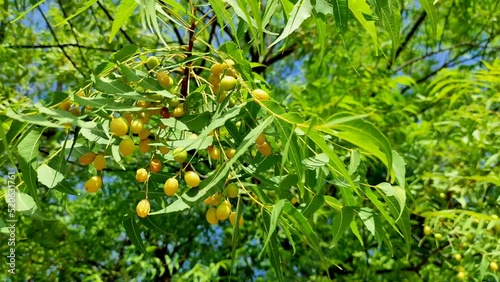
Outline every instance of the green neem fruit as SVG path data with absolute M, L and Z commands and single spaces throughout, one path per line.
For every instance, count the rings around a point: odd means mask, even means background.
M 159 65 L 159 59 L 157 57 L 153 56 L 152 56 L 147 59 L 146 64 L 149 69 L 153 69 Z
M 178 148 L 176 148 L 173 152 L 173 156 L 174 160 L 180 163 L 182 163 L 186 160 L 188 155 L 184 148 L 180 147 Z

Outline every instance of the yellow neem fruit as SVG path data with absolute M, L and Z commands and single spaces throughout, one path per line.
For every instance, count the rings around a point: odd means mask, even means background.
M 209 205 L 213 204 L 214 200 L 213 196 L 210 196 L 204 200 L 204 204 Z
M 233 148 L 229 148 L 225 150 L 226 155 L 229 159 L 233 158 L 236 152 L 237 151 Z
M 87 153 L 81 156 L 80 155 L 79 162 L 82 165 L 87 165 L 91 164 L 94 160 L 96 156 L 96 154 L 92 152 L 88 153 Z
M 185 112 L 184 113 L 184 108 L 183 104 L 180 104 L 176 107 L 175 107 L 171 114 L 172 117 L 179 117 L 183 116 Z
M 172 178 L 167 179 L 164 185 L 164 191 L 167 196 L 172 196 L 177 192 L 178 188 L 178 181 L 176 178 L 172 177 Z
M 150 133 L 150 131 L 148 129 L 144 128 L 140 131 L 138 135 L 140 139 L 147 139 L 149 137 Z
M 70 111 L 72 115 L 76 116 L 80 116 L 81 114 L 80 108 L 79 107 L 75 107 Z
M 150 104 L 150 102 L 146 101 L 145 101 L 139 100 L 141 101 L 137 101 L 136 104 L 137 107 L 145 108 L 149 106 Z
M 262 143 L 264 144 L 258 145 L 257 144 L 257 148 L 260 153 L 265 156 L 270 156 L 272 154 L 272 150 L 268 143 L 266 142 Z
M 143 129 L 144 125 L 144 122 L 140 119 L 136 119 L 131 122 L 131 132 L 135 134 L 139 134 Z
M 298 198 L 296 197 L 292 197 L 292 199 L 290 201 L 291 204 L 294 205 L 297 203 L 298 203 Z
M 197 174 L 193 171 L 189 171 L 185 173 L 184 178 L 185 181 L 187 185 L 191 187 L 195 187 L 199 186 L 200 182 L 201 182 L 200 179 L 199 175 Z
M 230 198 L 234 198 L 238 196 L 239 190 L 238 186 L 234 183 L 231 183 L 227 185 L 226 190 L 227 196 Z
M 124 112 L 126 113 L 123 113 L 122 117 L 127 121 L 127 125 L 130 126 L 133 119 L 133 114 L 129 112 Z
M 211 73 L 215 75 L 218 75 L 222 73 L 224 69 L 224 65 L 219 63 L 216 63 L 212 65 L 210 71 L 211 69 Z
M 106 166 L 106 161 L 104 155 L 100 154 L 97 154 L 93 162 L 95 169 L 99 171 L 103 170 Z
M 455 260 L 459 262 L 462 260 L 462 255 L 457 253 L 457 254 L 454 255 Z
M 150 148 L 150 144 L 149 146 L 150 140 L 148 139 L 141 139 L 139 143 L 139 151 L 144 154 L 149 152 Z
M 217 147 L 213 147 L 211 146 L 207 148 L 210 158 L 214 160 L 218 160 L 220 157 L 220 152 L 218 148 Z
M 161 161 L 159 159 L 155 158 L 151 160 L 150 164 L 150 168 L 151 172 L 157 173 L 161 171 L 162 167 Z
M 122 118 L 115 118 L 117 119 L 113 119 L 110 123 L 110 130 L 113 135 L 118 136 L 123 136 L 127 134 L 128 132 L 128 125 L 126 119 Z
M 86 191 L 90 193 L 94 193 L 98 191 L 102 186 L 102 178 L 99 176 L 93 176 L 87 181 L 86 182 L 84 186 Z
M 465 273 L 461 271 L 457 273 L 457 279 L 460 280 L 464 280 L 465 278 Z
M 148 173 L 146 169 L 142 168 L 141 168 L 136 171 L 136 180 L 141 183 L 146 181 L 148 177 Z
M 231 212 L 230 216 L 229 214 L 229 218 L 231 225 L 233 225 L 234 227 L 236 220 L 236 216 L 237 216 L 236 212 Z M 244 221 L 242 216 L 241 215 L 238 221 L 238 223 L 240 227 L 243 226 Z
M 216 214 L 216 209 L 212 207 L 208 209 L 206 213 L 206 219 L 209 223 L 213 225 L 213 224 L 217 224 L 219 220 Z
M 261 89 L 254 89 L 251 94 L 258 100 L 261 101 L 265 100 L 269 100 L 269 94 L 263 90 Z
M 132 154 L 133 153 L 135 149 L 135 145 L 133 140 L 129 138 L 121 141 L 119 145 L 119 149 L 120 153 L 124 156 L 128 156 Z
M 230 207 L 227 204 L 223 203 L 218 206 L 216 211 L 216 215 L 219 220 L 224 220 L 228 218 L 231 211 Z
M 171 149 L 165 146 L 161 146 L 160 145 L 159 150 L 161 153 L 162 154 L 164 155 L 169 153 L 170 150 Z
M 499 269 L 499 266 L 497 262 L 493 261 L 492 261 L 489 266 L 490 266 L 490 269 L 495 272 Z
M 432 227 L 426 226 L 425 225 L 423 231 L 425 235 L 430 235 L 432 231 L 431 228 Z
M 66 111 L 69 111 L 71 107 L 71 105 L 72 105 L 70 100 L 66 100 L 62 102 L 58 105 L 59 109 Z
M 225 69 L 235 65 L 235 62 L 231 59 L 226 59 L 225 61 L 224 59 L 223 66 Z
M 212 197 L 212 204 L 215 205 L 219 205 L 221 200 L 221 194 L 218 192 L 210 197 Z
M 266 143 L 266 138 L 264 134 L 262 133 L 257 137 L 256 142 L 257 145 L 262 145 L 265 141 Z
M 214 86 L 219 86 L 220 84 L 220 76 L 215 74 L 211 74 L 208 78 L 209 79 L 207 79 L 210 84 Z
M 167 72 L 158 72 L 157 75 L 157 79 L 159 83 L 163 88 L 168 89 L 172 87 L 174 83 L 173 79 L 169 76 Z
M 136 208 L 137 215 L 142 218 L 145 218 L 150 212 L 150 204 L 148 200 L 146 199 L 142 199 L 138 204 Z
M 224 76 L 220 82 L 220 86 L 223 90 L 228 91 L 234 89 L 237 83 L 237 79 L 231 76 Z

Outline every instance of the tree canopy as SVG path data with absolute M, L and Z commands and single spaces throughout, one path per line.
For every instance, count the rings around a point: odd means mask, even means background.
M 0 136 L 2 181 L 0 223 L 0 249 L 7 259 L 0 266 L 0 279 L 9 281 L 499 281 L 500 241 L 500 45 L 500 0 L 469 1 L 335 0 L 226 0 L 18 1 L 0 0 Z

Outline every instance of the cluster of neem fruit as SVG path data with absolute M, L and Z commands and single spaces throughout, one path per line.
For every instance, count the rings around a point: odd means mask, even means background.
M 126 157 L 133 154 L 137 143 L 139 151 L 143 154 L 149 153 L 153 147 L 151 159 L 147 168 L 139 168 L 136 172 L 136 180 L 140 183 L 145 183 L 146 191 L 146 197 L 137 204 L 136 211 L 138 216 L 144 218 L 150 213 L 151 207 L 148 197 L 148 184 L 150 173 L 161 173 L 166 157 L 163 162 L 158 156 L 168 154 L 171 148 L 165 145 L 151 147 L 150 134 L 158 143 L 166 144 L 170 141 L 167 133 L 167 126 L 161 123 L 153 125 L 149 124 L 150 118 L 157 116 L 161 118 L 180 118 L 186 113 L 182 102 L 185 98 L 179 97 L 178 90 L 174 88 L 175 83 L 167 71 L 156 71 L 157 82 L 168 91 L 173 88 L 172 93 L 177 94 L 176 98 L 166 98 L 159 96 L 158 102 L 136 101 L 135 106 L 145 109 L 135 113 L 125 112 L 118 116 L 112 116 L 109 125 L 109 131 L 119 142 L 119 151 L 122 156 Z M 213 64 L 210 69 L 211 73 L 207 80 L 215 101 L 222 102 L 227 96 L 226 92 L 235 90 L 238 84 L 238 74 L 234 67 L 234 62 L 230 59 L 223 62 Z M 236 213 L 231 211 L 231 205 L 227 198 L 236 198 L 239 193 L 239 187 L 234 183 L 229 183 L 226 187 L 224 193 L 218 192 L 205 200 L 204 203 L 210 206 L 206 213 L 206 219 L 211 225 L 227 219 L 234 225 L 236 221 Z M 181 147 L 176 147 L 172 153 L 173 158 L 180 166 L 180 171 L 166 180 L 163 186 L 166 196 L 173 196 L 178 192 L 179 184 L 178 177 L 183 176 L 186 185 L 190 188 L 199 187 L 201 180 L 199 174 L 192 170 L 186 171 L 186 168 L 194 168 L 189 164 L 187 151 Z M 109 144 L 103 152 L 96 153 L 92 152 L 84 154 L 79 158 L 80 164 L 85 165 L 93 164 L 94 168 L 98 171 L 98 175 L 92 177 L 86 181 L 84 187 L 87 192 L 92 193 L 99 191 L 103 184 L 102 171 L 106 166 L 106 161 L 105 157 Z M 214 161 L 220 160 L 222 150 L 225 161 L 231 159 L 237 151 L 233 148 L 224 148 L 213 144 L 206 149 L 209 157 Z M 257 151 L 265 156 L 271 155 L 272 150 L 263 133 L 256 140 Z M 250 93 L 254 100 L 268 100 L 269 96 L 267 92 L 261 89 L 254 89 Z M 150 56 L 145 63 L 149 70 L 154 72 L 160 63 L 158 57 Z M 238 221 L 240 226 L 244 223 L 241 215 Z M 190 138 L 196 139 L 197 135 L 193 133 Z M 63 102 L 65 108 L 68 102 Z M 152 94 L 147 97 L 154 97 Z
M 463 266 L 459 265 L 457 268 L 457 274 L 456 276 L 458 280 L 465 280 L 466 276 L 466 272 Z M 498 263 L 495 261 L 491 261 L 489 265 L 490 269 L 494 272 L 498 271 L 499 267 Z M 430 236 L 433 232 L 431 227 L 427 225 L 425 225 L 423 229 L 424 235 L 426 236 Z M 461 253 L 455 253 L 454 255 L 454 259 L 459 263 L 461 262 L 463 258 Z M 442 238 L 443 240 L 443 235 L 440 233 L 434 233 L 434 237 L 439 242 Z M 491 216 L 495 219 L 496 219 L 499 217 L 495 215 Z

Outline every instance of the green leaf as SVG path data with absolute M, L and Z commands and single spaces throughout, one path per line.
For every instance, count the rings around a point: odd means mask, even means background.
M 40 201 L 38 196 L 37 177 L 35 169 L 36 168 L 39 151 L 38 149 L 43 130 L 38 129 L 40 128 L 33 127 L 20 143 L 18 145 L 18 154 L 19 156 L 18 161 L 22 174 L 22 178 L 26 185 L 30 193 L 38 207 L 40 208 Z
M 138 46 L 132 45 L 126 45 L 126 46 L 111 55 L 111 60 L 114 62 L 123 62 L 134 56 L 139 50 Z M 102 72 L 96 72 L 96 75 L 98 75 Z
M 329 159 L 327 155 L 323 153 L 321 153 L 314 156 L 302 160 L 302 164 L 307 168 L 311 170 L 313 170 L 319 167 L 322 167 L 329 163 Z
M 395 177 L 397 183 L 404 189 L 405 189 L 406 185 L 405 174 L 406 176 L 406 164 L 404 160 L 397 152 L 393 150 L 392 152 L 393 158 L 392 171 L 391 176 Z
M 56 27 L 60 25 L 64 24 L 70 20 L 86 10 L 91 6 L 97 2 L 97 0 L 89 0 L 82 6 L 72 15 L 68 17 L 61 22 L 55 25 L 54 27 Z
M 145 255 L 148 256 L 148 254 L 146 249 L 143 243 L 143 240 L 140 233 L 139 227 L 136 222 L 135 218 L 132 216 L 128 215 L 123 219 L 123 224 L 126 234 L 137 249 Z
M 394 57 L 397 49 L 399 46 L 400 36 L 400 32 L 402 21 L 398 0 L 375 0 L 375 10 L 377 15 L 382 22 L 382 24 L 386 30 L 388 32 L 392 42 L 392 57 Z
M 45 127 L 57 128 L 61 128 L 63 126 L 48 120 L 45 116 L 41 115 L 22 115 L 15 112 L 10 108 L 8 108 L 7 111 L 6 115 L 10 118 L 14 119 L 15 120 L 27 123 L 34 125 L 37 125 Z
M 353 175 L 356 171 L 360 164 L 360 159 L 361 155 L 359 151 L 359 150 L 355 150 L 357 149 L 351 151 L 351 156 L 348 171 L 350 175 Z
M 330 245 L 330 248 L 336 247 L 335 246 L 340 238 L 350 226 L 354 216 L 354 211 L 351 207 L 345 206 L 344 206 L 340 212 L 336 214 L 334 218 L 332 223 L 333 235 L 332 241 Z
M 105 93 L 115 94 L 116 93 L 124 93 L 133 92 L 133 89 L 126 83 L 120 80 L 111 80 L 107 78 L 104 78 L 100 79 L 100 78 L 93 75 L 92 76 L 92 80 L 94 81 L 94 85 L 95 89 Z
M 438 18 L 437 11 L 433 3 L 437 1 L 433 0 L 419 0 L 419 1 L 421 5 L 425 10 L 427 14 L 427 16 L 430 20 L 431 25 L 434 36 L 437 36 L 437 26 Z
M 122 0 L 119 6 L 118 6 L 112 26 L 108 43 L 111 43 L 114 37 L 119 30 L 133 13 L 136 8 L 137 8 L 138 4 L 135 0 Z
M 378 46 L 379 46 L 378 42 L 376 29 L 374 21 L 367 21 L 364 15 L 371 15 L 372 13 L 370 7 L 366 2 L 366 0 L 347 0 L 349 8 L 355 17 L 369 34 L 371 37 L 373 42 L 373 46 L 375 46 L 376 54 L 378 56 Z
M 390 143 L 386 136 L 381 133 L 374 125 L 367 121 L 358 118 L 352 114 L 343 112 L 332 115 L 325 123 L 316 127 L 319 130 L 345 140 L 363 149 L 379 158 L 386 166 L 389 172 L 392 168 L 392 157 L 393 155 Z
M 284 213 L 289 221 L 291 221 L 296 228 L 303 234 L 306 240 L 313 250 L 316 251 L 320 258 L 324 259 L 325 257 L 323 253 L 319 244 L 320 240 L 317 235 L 317 234 L 312 228 L 308 220 L 294 207 L 288 202 L 286 202 L 283 209 Z
M 8 201 L 12 198 L 5 196 L 5 200 L 7 204 L 14 204 L 15 206 L 15 210 L 19 212 L 28 211 L 29 211 L 36 207 L 37 205 L 34 200 L 30 195 L 17 191 L 16 190 L 15 197 L 15 203 L 12 203 Z
M 287 37 L 294 31 L 299 28 L 302 23 L 311 16 L 312 6 L 310 0 L 299 0 L 294 6 L 292 11 L 289 16 L 288 21 L 283 31 L 279 37 L 268 47 L 270 47 L 285 39 Z
M 273 235 L 278 223 L 279 218 L 281 214 L 285 201 L 282 199 L 276 203 L 273 207 L 271 214 L 269 229 L 267 232 L 267 236 L 265 242 L 264 240 L 264 245 L 261 250 L 261 252 L 259 255 L 259 259 L 266 248 L 271 239 L 272 235 Z
M 337 27 L 341 33 L 342 34 L 344 34 L 347 29 L 348 20 L 349 16 L 348 1 L 346 0 L 333 0 L 333 13 Z
M 325 201 L 325 200 L 322 195 L 318 194 L 316 194 L 311 200 L 306 207 L 302 212 L 302 215 L 303 213 L 304 217 L 309 218 L 318 210 L 324 205 Z
M 41 0 L 32 6 L 27 10 L 20 14 L 17 18 L 10 22 L 12 24 L 16 22 L 20 19 L 24 17 L 25 15 L 33 10 L 37 7 L 45 2 L 47 0 Z
M 173 203 L 162 209 L 154 212 L 152 212 L 147 216 L 170 213 L 179 212 L 190 208 L 190 206 L 185 203 L 182 199 L 177 199 L 177 200 L 173 202 Z
M 43 164 L 38 167 L 37 172 L 38 180 L 44 185 L 49 188 L 53 188 L 60 182 L 64 179 L 64 175 L 63 175 L 46 164 Z
M 376 187 L 381 190 L 389 197 L 394 197 L 397 201 L 399 205 L 399 210 L 400 212 L 396 221 L 398 221 L 402 213 L 405 206 L 406 200 L 406 195 L 405 190 L 398 186 L 393 186 L 388 183 L 384 182 L 379 184 Z

